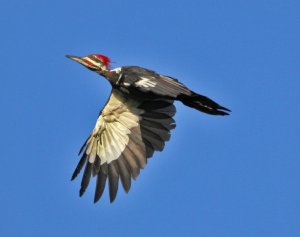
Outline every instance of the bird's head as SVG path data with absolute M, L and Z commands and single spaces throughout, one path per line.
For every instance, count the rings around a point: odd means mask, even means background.
M 97 54 L 92 54 L 84 57 L 80 57 L 68 55 L 65 56 L 81 64 L 87 68 L 93 71 L 99 72 L 104 71 L 108 71 L 110 68 L 110 59 L 107 57 L 103 55 Z

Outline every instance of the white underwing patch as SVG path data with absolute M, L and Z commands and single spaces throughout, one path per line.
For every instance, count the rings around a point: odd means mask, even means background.
M 139 129 L 139 114 L 143 113 L 143 109 L 138 109 L 139 102 L 133 101 L 128 100 L 115 90 L 111 95 L 109 101 L 103 110 L 100 116 L 97 121 L 95 128 L 93 132 L 93 142 L 89 142 L 91 153 L 95 153 L 92 158 L 96 157 L 96 153 L 100 157 L 101 161 L 101 164 L 110 163 L 114 160 L 118 159 L 128 144 L 129 142 L 129 135 L 131 134 L 131 130 L 136 127 Z M 95 147 L 95 149 L 91 149 Z

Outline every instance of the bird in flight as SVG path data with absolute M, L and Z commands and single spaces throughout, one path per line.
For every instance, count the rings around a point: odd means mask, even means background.
M 108 80 L 112 86 L 112 90 L 109 98 L 99 115 L 95 127 L 90 135 L 81 148 L 79 154 L 83 154 L 72 176 L 71 180 L 75 179 L 85 165 L 81 183 L 80 196 L 83 195 L 90 181 L 91 177 L 96 177 L 96 188 L 94 198 L 95 204 L 101 197 L 108 179 L 110 202 L 115 200 L 117 193 L 120 178 L 124 190 L 128 193 L 131 186 L 131 179 L 137 179 L 141 169 L 147 165 L 147 159 L 151 157 L 155 151 L 162 151 L 166 141 L 170 140 L 170 131 L 175 128 L 175 122 L 173 118 L 176 111 L 173 101 L 180 101 L 187 106 L 208 114 L 215 115 L 228 115 L 230 110 L 222 106 L 210 99 L 191 90 L 174 78 L 157 73 L 151 70 L 136 66 L 124 66 L 112 70 L 110 67 L 110 59 L 104 55 L 96 54 L 92 54 L 84 57 L 80 57 L 67 55 L 65 56 L 81 64 L 90 70 L 95 72 Z

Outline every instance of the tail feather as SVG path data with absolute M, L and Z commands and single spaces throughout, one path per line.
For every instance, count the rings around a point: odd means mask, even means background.
M 220 105 L 207 97 L 200 95 L 194 92 L 193 91 L 191 95 L 186 95 L 182 94 L 178 97 L 178 101 L 179 100 L 185 105 L 198 110 L 205 113 L 213 115 L 229 115 L 230 110 Z

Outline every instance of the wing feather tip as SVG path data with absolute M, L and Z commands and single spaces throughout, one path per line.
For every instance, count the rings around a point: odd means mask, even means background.
M 116 197 L 115 195 L 114 197 L 110 197 L 110 203 L 113 203 L 115 201 Z
M 71 181 L 72 181 L 78 176 L 73 174 L 70 180 Z
M 79 196 L 82 197 L 85 191 L 85 189 L 81 188 L 79 192 Z
M 125 194 L 128 194 L 130 190 L 130 187 L 127 188 L 123 187 L 125 192 L 127 193 Z
M 73 173 L 70 180 L 72 181 L 78 176 L 79 172 L 77 169 L 73 172 Z
M 99 200 L 101 198 L 95 195 L 94 198 L 93 202 L 94 202 L 95 205 Z

